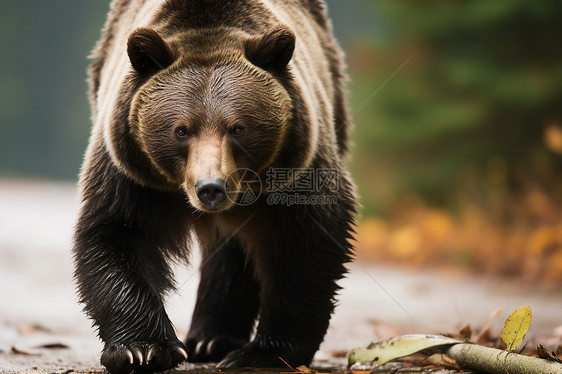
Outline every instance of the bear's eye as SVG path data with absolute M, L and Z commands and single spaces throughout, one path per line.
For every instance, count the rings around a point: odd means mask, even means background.
M 175 133 L 178 138 L 186 138 L 188 135 L 187 129 L 183 127 L 179 127 L 175 129 Z
M 244 128 L 240 126 L 235 126 L 229 129 L 229 134 L 234 137 L 241 137 L 244 133 Z

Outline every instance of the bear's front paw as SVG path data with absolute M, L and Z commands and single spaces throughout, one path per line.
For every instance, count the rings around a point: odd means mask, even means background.
M 219 362 L 218 366 L 222 368 L 250 367 L 265 368 L 286 368 L 286 363 L 296 366 L 309 364 L 310 360 L 298 358 L 295 353 L 299 350 L 290 344 L 285 342 L 270 342 L 270 344 L 254 340 L 240 349 L 229 353 L 223 360 Z
M 136 342 L 128 344 L 115 343 L 107 345 L 102 352 L 101 362 L 108 370 L 111 374 L 131 373 L 133 370 L 139 372 L 154 372 L 166 370 L 176 367 L 180 363 L 188 359 L 185 347 L 179 340 L 156 343 Z
M 187 337 L 186 344 L 188 350 L 190 362 L 216 362 L 221 360 L 230 352 L 238 349 L 244 346 L 247 342 L 247 340 L 226 336 L 217 336 L 213 337 Z

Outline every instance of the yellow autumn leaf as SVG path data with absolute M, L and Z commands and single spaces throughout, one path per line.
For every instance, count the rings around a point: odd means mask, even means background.
M 512 351 L 520 345 L 531 324 L 532 318 L 531 310 L 529 306 L 523 306 L 512 312 L 506 320 L 501 335 L 502 340 L 506 343 L 508 351 Z

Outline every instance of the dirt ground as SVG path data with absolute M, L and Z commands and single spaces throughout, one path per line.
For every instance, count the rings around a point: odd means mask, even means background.
M 90 323 L 82 313 L 76 299 L 72 277 L 71 239 L 73 226 L 79 206 L 75 186 L 67 183 L 39 181 L 0 180 L 0 372 L 43 373 L 100 370 L 99 353 L 101 346 Z M 370 341 L 404 333 L 453 333 L 469 322 L 475 331 L 490 322 L 494 331 L 499 332 L 509 312 L 523 305 L 529 305 L 533 312 L 533 323 L 527 337 L 531 339 L 540 339 L 543 344 L 558 344 L 562 336 L 562 291 L 540 289 L 533 285 L 511 280 L 476 277 L 441 271 L 410 271 L 363 263 L 359 260 L 351 264 L 349 277 L 341 282 L 343 288 L 336 311 L 324 343 L 315 358 L 317 363 L 342 364 L 342 358 L 335 358 L 355 347 L 367 345 Z M 178 292 L 169 296 L 166 303 L 168 312 L 177 329 L 179 337 L 185 335 L 189 326 L 191 310 L 198 281 L 197 269 L 198 257 L 194 254 L 191 266 L 178 266 L 177 272 Z M 490 318 L 491 313 L 498 308 L 502 310 L 496 318 Z

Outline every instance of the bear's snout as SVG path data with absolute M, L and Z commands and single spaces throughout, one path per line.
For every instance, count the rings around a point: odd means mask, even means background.
M 204 204 L 207 209 L 212 210 L 216 210 L 225 199 L 227 194 L 227 184 L 224 179 L 219 177 L 213 178 L 206 178 L 200 179 L 196 182 L 195 187 L 195 191 L 200 201 Z

